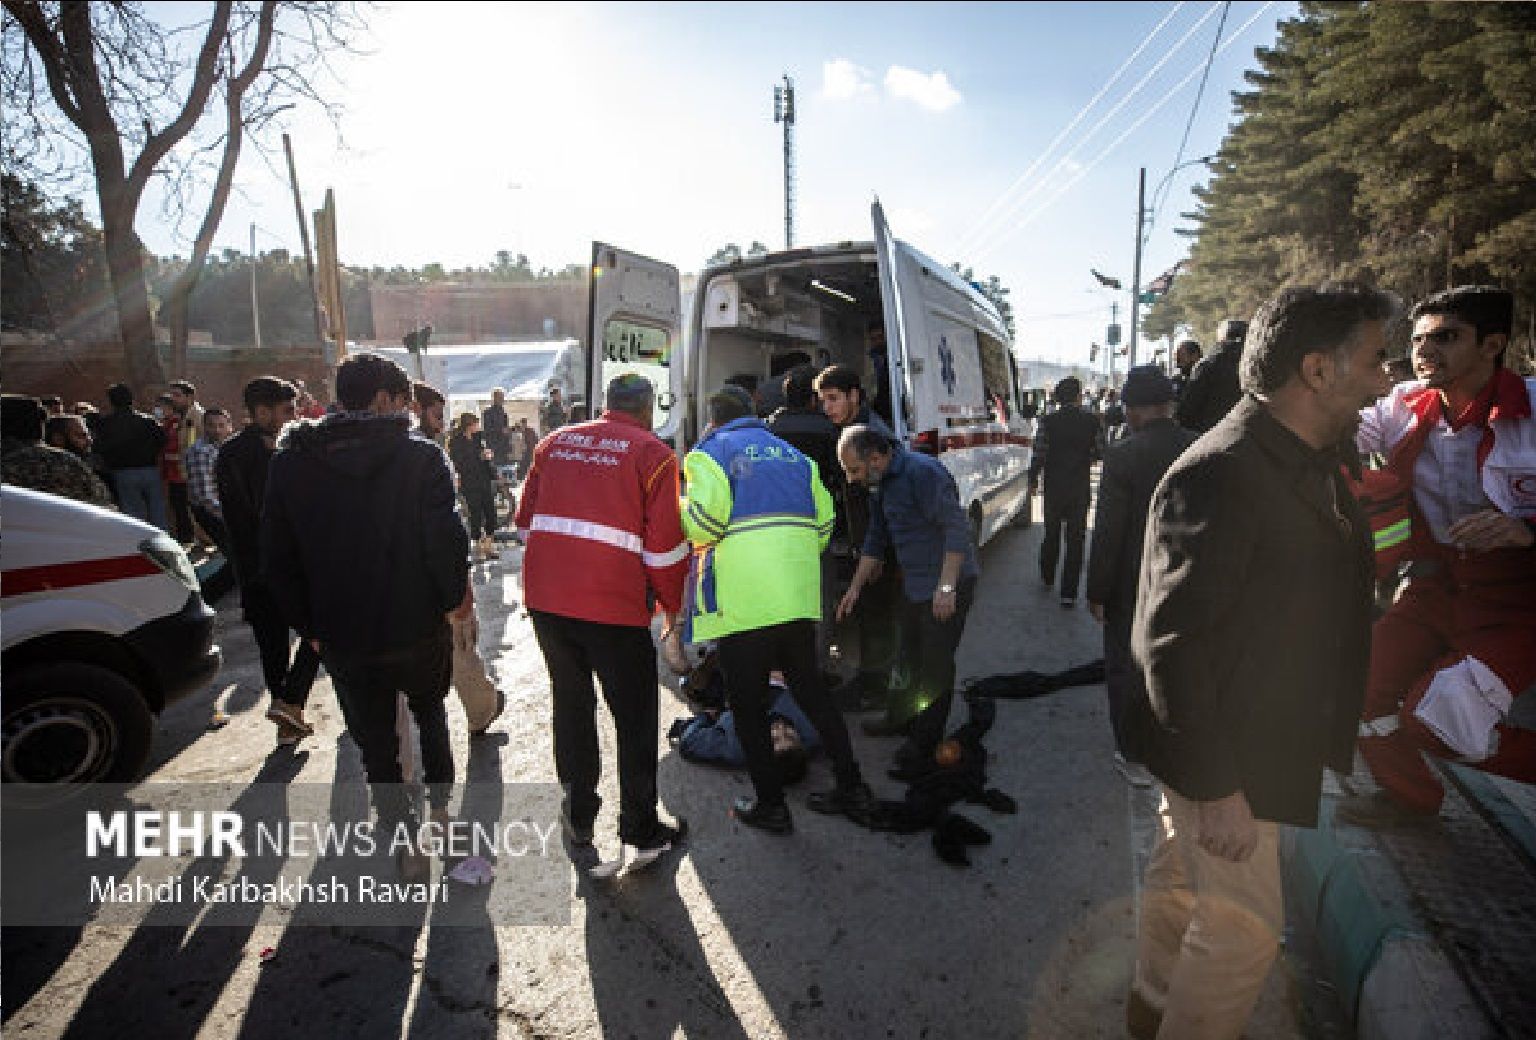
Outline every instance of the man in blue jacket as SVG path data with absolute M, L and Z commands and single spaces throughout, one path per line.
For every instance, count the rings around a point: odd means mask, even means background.
M 954 655 L 961 639 L 979 571 L 967 516 L 960 504 L 954 479 L 936 458 L 907 451 L 872 426 L 854 425 L 843 431 L 839 443 L 839 457 L 848 480 L 871 488 L 870 524 L 855 575 L 837 610 L 839 620 L 855 609 L 863 589 L 878 578 L 888 548 L 892 548 L 902 571 L 903 613 L 902 642 L 913 676 L 908 712 L 915 712 L 907 726 L 908 740 L 897 753 L 897 778 L 912 779 L 932 769 L 935 747 L 942 741 L 953 696 L 955 672 Z

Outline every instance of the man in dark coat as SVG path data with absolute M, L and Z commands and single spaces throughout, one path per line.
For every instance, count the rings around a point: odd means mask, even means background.
M 1151 780 L 1144 765 L 1150 716 L 1144 682 L 1131 654 L 1131 636 L 1145 529 L 1153 492 L 1165 472 L 1196 437 L 1172 420 L 1175 392 L 1172 382 L 1155 364 L 1134 368 L 1127 374 L 1122 396 L 1131 436 L 1107 451 L 1100 479 L 1086 591 L 1090 611 L 1104 627 L 1105 676 L 1119 768 L 1137 786 L 1150 786 Z
M 889 688 L 889 679 L 900 658 L 900 583 L 893 557 L 866 589 L 857 609 L 859 671 L 853 678 L 831 692 L 843 709 L 884 709 L 880 717 L 864 721 L 863 732 L 875 736 L 891 736 L 903 733 L 909 720 L 902 705 Z M 813 383 L 822 411 L 840 432 L 854 425 L 867 425 L 893 443 L 897 440 L 891 428 L 871 409 L 858 372 L 852 366 L 837 364 L 821 369 Z M 872 505 L 868 487 L 838 478 L 843 494 L 834 494 L 838 526 L 856 552 L 864 543 L 869 525 Z M 841 465 L 833 468 L 841 474 Z
M 1041 419 L 1028 476 L 1030 495 L 1037 493 L 1044 475 L 1044 528 L 1039 559 L 1041 579 L 1047 587 L 1055 584 L 1063 536 L 1066 546 L 1059 587 L 1062 607 L 1075 606 L 1083 560 L 1087 518 L 1091 497 L 1091 467 L 1103 453 L 1104 433 L 1098 415 L 1081 408 L 1082 388 L 1079 380 L 1071 376 L 1060 381 L 1052 392 L 1059 409 Z
M 1273 964 L 1283 920 L 1277 825 L 1316 826 L 1324 766 L 1350 770 L 1369 653 L 1373 576 L 1370 530 L 1340 471 L 1362 407 L 1386 392 L 1386 328 L 1392 301 L 1374 290 L 1342 287 L 1285 289 L 1258 312 L 1241 368 L 1245 397 L 1227 417 L 1183 453 L 1160 482 L 1151 505 L 1133 631 L 1133 648 L 1145 675 L 1156 720 L 1148 761 L 1164 786 L 1159 837 L 1146 867 L 1135 976 L 1126 1012 L 1132 1037 L 1238 1037 Z
M 1183 390 L 1176 416 L 1181 425 L 1201 434 L 1216 425 L 1240 399 L 1239 366 L 1248 325 L 1245 321 L 1230 319 L 1221 323 L 1218 330 L 1218 342 L 1210 355 L 1201 359 L 1194 367 Z
M 438 446 L 410 433 L 410 379 L 399 365 L 377 354 L 352 354 L 337 368 L 336 391 L 344 411 L 289 427 L 271 463 L 261 529 L 261 546 L 268 582 L 284 613 L 303 638 L 314 642 L 330 675 L 349 730 L 360 751 L 383 833 L 393 835 L 403 823 L 415 835 L 415 813 L 405 797 L 396 728 L 398 696 L 403 694 L 420 731 L 423 776 L 436 817 L 444 816 L 455 776 L 444 708 L 451 672 L 450 615 L 465 616 L 473 609 L 468 593 L 468 536 L 458 510 L 447 460 Z M 402 874 L 415 881 L 425 864 L 410 854 L 402 862 Z
M 319 666 L 319 655 L 301 638 L 290 656 L 292 637 L 289 623 L 271 589 L 262 562 L 260 530 L 269 466 L 281 429 L 296 417 L 297 387 L 274 376 L 262 376 L 247 382 L 242 395 L 251 423 L 220 446 L 214 466 L 214 476 L 235 575 L 241 594 L 243 615 L 257 645 L 265 683 L 272 698 L 267 717 L 276 725 L 278 744 L 291 745 L 314 731 L 303 716 Z

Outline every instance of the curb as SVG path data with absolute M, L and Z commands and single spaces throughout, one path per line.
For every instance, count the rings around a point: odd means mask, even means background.
M 1322 966 L 1354 1023 L 1359 1040 L 1454 1040 L 1501 1036 L 1419 915 L 1393 862 L 1368 832 L 1332 827 L 1333 798 L 1324 798 L 1318 829 L 1282 828 L 1280 849 L 1281 865 L 1292 917 L 1311 927 L 1321 954 Z

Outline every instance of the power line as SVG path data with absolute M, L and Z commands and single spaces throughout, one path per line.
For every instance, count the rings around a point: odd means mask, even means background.
M 1013 234 L 1023 229 L 1045 212 L 1169 101 L 1185 86 L 1194 79 L 1197 73 L 1193 71 L 1168 91 L 1162 98 L 1088 163 L 1076 171 L 1072 179 L 1063 184 L 1048 198 L 1007 231 L 1002 237 L 988 245 L 979 253 L 972 253 L 968 259 L 972 262 L 994 249 Z M 1237 42 L 1240 36 L 1270 8 L 1274 6 L 1277 0 L 1269 0 L 1230 37 L 1216 49 L 1218 54 L 1224 51 Z
M 1074 156 L 1091 141 L 1106 124 L 1123 110 L 1147 84 L 1184 46 L 1206 21 L 1216 13 L 1220 6 L 1219 2 L 1213 4 L 1133 87 L 1079 139 L 1067 153 L 1059 159 L 1047 175 L 1021 196 L 1009 203 L 996 222 L 992 223 L 981 236 L 972 243 L 968 253 L 977 250 L 990 250 L 996 243 L 988 243 L 988 239 L 1007 234 L 1006 228 L 998 229 L 1030 200 L 1050 186 L 1053 178 L 1063 170 L 1069 176 L 1075 173 L 1068 166 Z
M 962 247 L 979 232 L 989 226 L 989 220 L 994 213 L 1050 156 L 1071 131 L 1077 126 L 1100 99 L 1107 93 L 1185 4 L 1188 0 L 1179 0 L 1144 40 L 1120 66 L 1091 99 L 1082 107 L 1068 124 L 1010 185 L 996 197 L 979 218 L 967 228 L 958 241 Z
M 1227 0 L 1223 8 L 1222 16 L 1205 63 L 1200 82 L 1171 170 L 1176 170 L 1182 160 L 1207 84 L 1209 75 L 1230 12 L 1231 2 Z M 1143 233 L 1144 237 L 1149 236 L 1162 203 L 1171 187 L 1171 179 L 1165 183 L 1163 190 L 1153 200 L 1146 229 Z

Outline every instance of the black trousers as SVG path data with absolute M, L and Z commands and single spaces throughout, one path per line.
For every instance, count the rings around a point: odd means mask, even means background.
M 1063 536 L 1065 540 L 1065 559 L 1062 566 L 1059 589 L 1062 597 L 1076 599 L 1083 562 L 1086 526 L 1091 494 L 1087 487 L 1063 492 L 1046 491 L 1044 499 L 1044 528 L 1039 560 L 1042 579 L 1049 584 L 1055 580 Z
M 856 610 L 859 640 L 859 672 L 866 687 L 878 691 L 887 690 L 891 672 L 901 652 L 901 632 L 900 605 L 902 600 L 900 572 L 894 561 L 888 559 L 879 577 L 861 590 Z
M 558 780 L 566 789 L 571 827 L 589 834 L 602 802 L 596 788 L 600 777 L 600 758 L 596 719 L 595 674 L 614 720 L 617 737 L 620 796 L 619 835 L 622 842 L 639 847 L 649 843 L 657 827 L 657 741 L 659 722 L 657 661 L 649 630 L 645 627 L 612 625 L 530 610 L 534 631 L 550 675 L 553 698 L 554 749 Z
M 195 536 L 188 489 L 188 485 L 184 482 L 166 481 L 168 511 L 173 533 L 177 540 L 185 544 L 193 541 Z
M 320 664 L 320 658 L 306 640 L 300 639 L 290 663 L 290 628 L 275 600 L 262 585 L 241 587 L 241 593 L 244 618 L 251 629 L 258 649 L 265 683 L 273 698 L 302 709 L 306 704 Z
M 823 685 L 817 657 L 815 620 L 801 620 L 725 636 L 718 641 L 719 658 L 735 723 L 757 799 L 764 806 L 784 803 L 781 775 L 773 755 L 768 709 L 775 697 L 769 686 L 769 673 L 775 669 L 782 670 L 795 699 L 818 732 L 831 760 L 838 787 L 858 785 L 862 776 L 854 758 L 844 721 Z
M 1133 611 L 1112 611 L 1107 614 L 1103 631 L 1106 684 L 1111 722 L 1117 749 L 1126 760 L 1133 763 L 1145 763 L 1153 719 L 1144 676 L 1134 659 L 1131 647 Z
M 968 613 L 974 599 L 975 579 L 960 582 L 957 589 L 955 614 L 942 623 L 933 616 L 931 600 L 916 602 L 904 600 L 903 645 L 911 668 L 912 684 L 905 694 L 912 702 L 908 709 L 915 711 L 908 728 L 908 740 L 900 753 L 901 757 L 916 756 L 928 760 L 944 735 L 953 699 L 956 672 L 955 654 L 963 634 Z
M 382 653 L 362 654 L 322 648 L 322 659 L 330 675 L 348 729 L 359 748 L 379 822 L 390 828 L 401 822 L 415 822 L 404 788 L 397 723 L 397 695 L 404 695 L 420 732 L 422 772 L 432 806 L 445 809 L 456 777 L 444 705 L 451 681 L 452 643 L 450 626 L 444 621 L 439 631 L 419 642 Z
M 227 528 L 222 519 L 211 511 L 196 503 L 191 503 L 190 508 L 193 516 L 197 523 L 213 541 L 216 547 L 227 560 L 230 555 L 228 540 Z
M 461 488 L 461 494 L 464 501 L 472 539 L 477 540 L 483 536 L 493 535 L 498 525 L 494 501 L 494 487 L 489 484 L 464 484 Z

